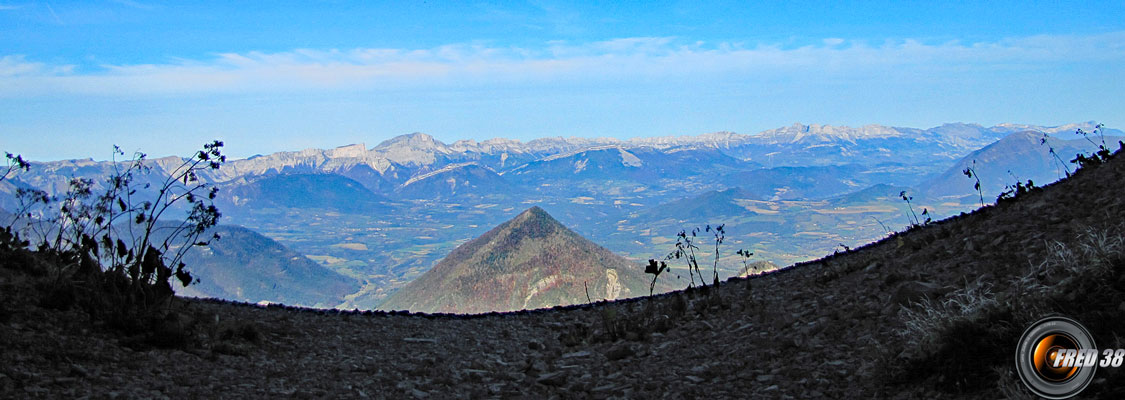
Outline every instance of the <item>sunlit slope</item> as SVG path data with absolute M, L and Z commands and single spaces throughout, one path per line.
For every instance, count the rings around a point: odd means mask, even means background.
M 405 309 L 418 312 L 473 313 L 541 308 L 587 302 L 587 290 L 591 300 L 615 299 L 648 295 L 649 279 L 644 275 L 642 266 L 600 247 L 563 226 L 539 207 L 533 207 L 484 234 L 458 247 L 426 273 L 391 296 L 380 308 L 394 310 Z

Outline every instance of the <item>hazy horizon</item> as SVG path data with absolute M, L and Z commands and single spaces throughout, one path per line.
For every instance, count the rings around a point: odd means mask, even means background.
M 291 148 L 268 152 L 260 152 L 247 155 L 226 153 L 228 160 L 241 160 L 278 153 L 297 152 L 308 150 L 328 150 L 359 145 L 363 145 L 366 150 L 372 150 L 385 141 L 404 136 L 423 133 L 446 145 L 462 140 L 471 140 L 479 143 L 485 141 L 497 139 L 514 140 L 525 144 L 534 140 L 559 138 L 568 139 L 602 139 L 626 141 L 666 137 L 695 137 L 718 133 L 730 133 L 738 135 L 755 136 L 777 129 L 800 125 L 856 129 L 868 126 L 879 126 L 893 128 L 918 129 L 924 130 L 938 128 L 942 126 L 959 124 L 980 126 L 986 128 L 1009 125 L 1024 126 L 1028 125 L 1043 128 L 1056 128 L 1071 125 L 1092 125 L 1098 121 L 1072 121 L 1056 125 L 1044 126 L 1010 122 L 987 125 L 971 122 L 948 122 L 929 127 L 893 126 L 878 124 L 867 124 L 852 126 L 795 122 L 791 124 L 753 132 L 716 131 L 677 135 L 655 135 L 626 137 L 622 138 L 603 136 L 548 136 L 520 139 L 498 136 L 484 139 L 450 138 L 444 139 L 426 132 L 411 132 L 378 137 L 377 140 L 370 140 L 319 147 Z M 97 162 L 109 161 L 112 154 L 112 144 L 102 155 L 96 154 L 83 157 L 44 159 L 38 159 L 24 156 L 25 160 L 32 162 L 48 162 L 78 160 L 93 160 Z M 182 154 L 154 154 L 143 149 L 135 149 L 121 148 L 127 155 L 137 152 L 145 153 L 147 159 L 167 157 L 185 157 L 194 153 L 199 149 L 188 149 Z M 1118 128 L 1106 126 L 1110 131 L 1109 135 L 1114 135 Z M 119 160 L 124 158 L 118 155 Z

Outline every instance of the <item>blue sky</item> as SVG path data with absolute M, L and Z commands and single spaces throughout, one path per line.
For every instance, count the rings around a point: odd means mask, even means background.
M 621 137 L 696 134 L 721 130 L 750 133 L 798 122 L 843 125 L 879 124 L 925 128 L 946 122 L 1060 124 L 1092 120 L 1120 129 L 1125 108 L 1125 2 L 868 2 L 828 5 L 817 2 L 610 2 L 598 5 L 543 2 L 286 2 L 36 1 L 0 0 L 0 148 L 36 159 L 107 158 L 113 143 L 155 155 L 187 154 L 209 139 L 222 138 L 233 156 L 364 142 L 369 146 L 396 135 L 421 131 L 445 141 L 505 137 L 526 140 L 547 136 L 602 136 Z

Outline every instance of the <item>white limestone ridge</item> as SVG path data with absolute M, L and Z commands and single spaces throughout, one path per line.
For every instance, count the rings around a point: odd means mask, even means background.
M 1047 127 L 1023 124 L 1004 123 L 996 125 L 996 127 L 1008 129 L 1015 131 L 1036 131 L 1046 133 L 1053 135 L 1070 134 L 1074 134 L 1079 128 L 1091 134 L 1098 124 L 1094 121 L 1087 121 L 1085 122 L 1066 124 L 1057 126 Z
M 325 154 L 330 157 L 335 158 L 361 158 L 367 156 L 367 149 L 363 143 L 357 143 L 359 144 L 354 144 L 342 146 L 326 151 Z
M 616 149 L 621 150 L 621 146 L 617 145 L 603 145 L 599 146 L 594 146 L 573 151 L 569 152 L 552 155 L 544 158 L 540 160 L 545 162 L 550 161 L 571 157 L 585 153 L 593 151 L 599 151 L 603 150 Z
M 650 147 L 658 149 L 663 149 L 683 147 L 694 147 L 727 148 L 746 143 L 750 136 L 726 131 L 721 131 L 691 136 L 665 136 L 641 138 L 633 138 L 628 141 L 629 147 Z
M 459 140 L 450 145 L 449 149 L 455 152 L 463 153 L 468 152 L 491 153 L 503 153 L 507 152 L 516 153 L 524 153 L 528 151 L 528 146 L 518 140 L 502 138 L 494 138 L 479 142 L 467 139 Z
M 822 142 L 840 140 L 852 142 L 862 139 L 893 137 L 903 136 L 903 132 L 896 128 L 879 125 L 866 125 L 858 128 L 843 126 L 821 125 L 817 124 L 807 125 L 796 123 L 790 126 L 764 131 L 752 137 L 756 139 L 764 139 L 770 142 L 779 143 L 814 142 Z
M 399 136 L 386 140 L 371 150 L 387 160 L 404 165 L 430 165 L 437 161 L 439 155 L 446 155 L 454 153 L 449 147 L 432 136 L 424 133 L 415 132 L 411 134 Z
M 471 166 L 480 166 L 474 162 L 469 162 L 467 163 L 460 163 L 448 165 L 436 170 L 415 176 L 406 181 L 402 186 L 405 187 L 417 182 L 442 174 L 466 167 Z M 481 167 L 487 169 L 491 170 L 486 167 Z
M 387 158 L 373 151 L 367 150 L 364 144 L 359 143 L 326 150 L 316 149 L 308 149 L 292 152 L 280 152 L 267 155 L 255 156 L 247 159 L 229 160 L 219 171 L 206 171 L 206 175 L 212 180 L 218 182 L 228 181 L 242 176 L 266 174 L 272 172 L 294 171 L 310 173 L 317 172 L 339 172 L 356 166 L 363 165 L 381 173 L 387 170 L 391 165 Z

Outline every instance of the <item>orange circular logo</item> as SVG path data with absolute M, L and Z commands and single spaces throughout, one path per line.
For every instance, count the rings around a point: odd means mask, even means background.
M 1032 363 L 1037 374 L 1044 379 L 1053 382 L 1063 382 L 1072 378 L 1079 369 L 1079 366 L 1060 367 L 1060 360 L 1067 349 L 1079 349 L 1076 341 L 1067 335 L 1059 333 L 1054 333 L 1041 338 L 1038 342 L 1032 355 Z
M 1033 324 L 1021 336 L 1016 351 L 1016 370 L 1027 388 L 1037 395 L 1049 399 L 1067 399 L 1076 395 L 1088 386 L 1092 380 L 1098 365 L 1098 350 L 1090 333 L 1078 322 L 1068 318 L 1056 316 L 1042 319 Z

